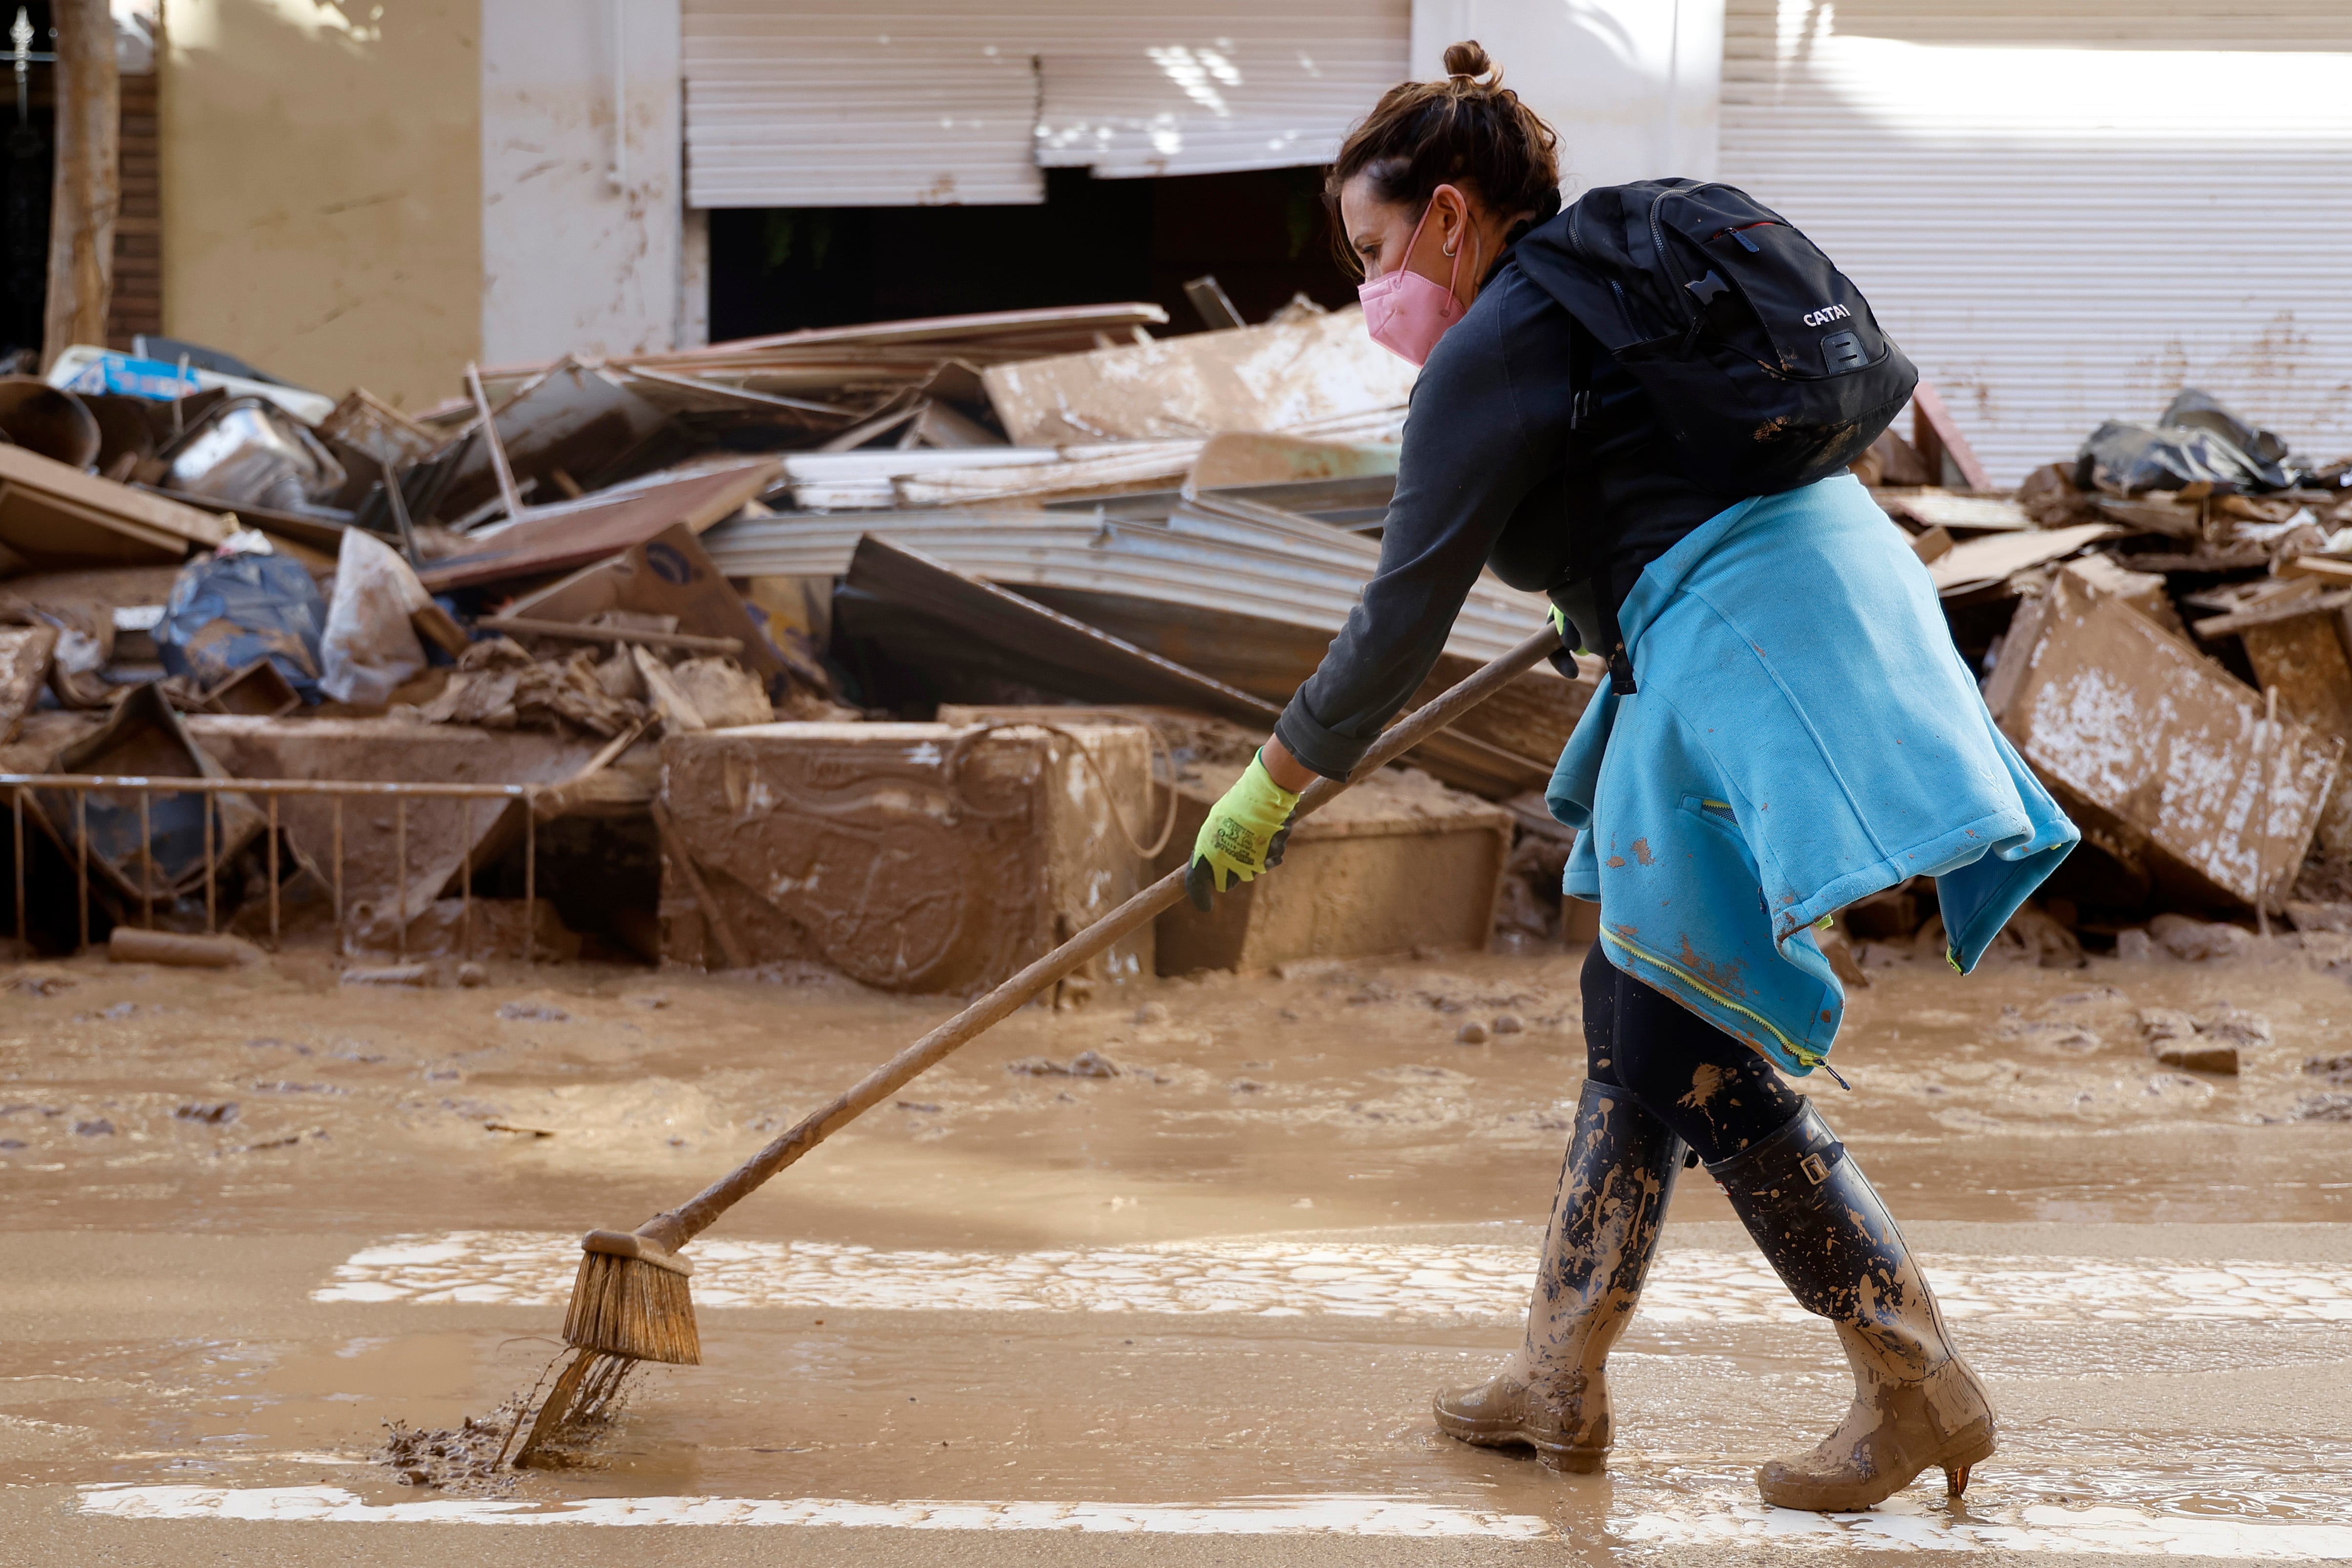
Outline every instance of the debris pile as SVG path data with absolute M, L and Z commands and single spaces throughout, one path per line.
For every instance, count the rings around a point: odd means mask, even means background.
M 629 358 L 467 369 L 461 396 L 412 414 L 356 390 L 336 402 L 216 354 L 199 366 L 77 349 L 44 381 L 1 381 L 0 770 L 232 780 L 194 790 L 26 787 L 27 938 L 52 951 L 149 926 L 273 941 L 315 930 L 382 973 L 435 978 L 429 960 L 517 950 L 739 970 L 821 964 L 888 989 L 969 991 L 997 981 L 1178 861 L 1204 812 L 1329 644 L 1376 564 L 1412 372 L 1368 341 L 1356 314 L 1296 303 L 1265 322 L 1172 335 L 1157 306 L 1083 306 L 827 329 Z M 2352 793 L 2340 786 L 2352 725 L 2352 479 L 2192 389 L 2148 425 L 2113 420 L 2014 491 L 1994 489 L 1931 386 L 1919 388 L 1908 437 L 1890 431 L 1853 468 L 1923 561 L 1998 721 L 2085 826 L 2089 846 L 2001 939 L 1996 956 L 2068 968 L 2094 951 L 2200 961 L 2237 951 L 2277 912 L 2307 932 L 2352 931 Z M 1594 689 L 1595 663 L 1567 658 L 1517 683 L 1294 837 L 1284 877 L 1160 924 L 1062 984 L 1061 1006 L 1139 974 L 1592 938 L 1596 913 L 1557 892 L 1572 839 L 1541 804 L 1551 766 Z M 1857 904 L 1820 941 L 1847 982 L 1941 946 L 1932 886 L 1910 884 Z M 1519 641 L 1545 606 L 1487 576 L 1474 587 L 1421 701 Z M 2165 1039 L 2185 1061 L 2221 1048 L 2194 1020 Z
M 2282 913 L 2302 932 L 2352 930 L 2352 795 L 2343 777 L 2351 725 L 2352 462 L 2315 463 L 2202 392 L 2187 388 L 2150 424 L 2112 419 L 2089 434 L 2074 458 L 2037 469 L 2013 494 L 1958 486 L 1966 445 L 1930 394 L 1919 401 L 1912 441 L 1890 433 L 1857 468 L 1890 517 L 1908 532 L 1942 598 L 1958 650 L 1977 668 L 1994 717 L 2085 831 L 2085 844 L 2045 889 L 2042 916 L 2092 949 L 2200 963 L 2241 952 Z M 1854 936 L 1890 944 L 1926 925 L 1933 889 L 1923 883 L 1847 911 Z M 2223 1047 L 2183 1045 L 2177 1051 L 2219 1062 Z

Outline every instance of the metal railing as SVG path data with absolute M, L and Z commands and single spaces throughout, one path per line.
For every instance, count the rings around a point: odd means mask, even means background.
M 202 814 L 205 928 L 207 935 L 217 931 L 218 811 L 211 796 L 236 795 L 266 797 L 269 939 L 273 948 L 279 942 L 281 900 L 279 798 L 286 796 L 331 796 L 331 875 L 320 878 L 332 895 L 338 953 L 349 954 L 344 891 L 344 802 L 351 797 L 391 797 L 394 803 L 395 942 L 399 960 L 407 958 L 409 921 L 408 803 L 414 799 L 517 802 L 524 805 L 522 959 L 527 967 L 535 962 L 537 818 L 541 785 L 0 773 L 0 789 L 9 790 L 16 931 L 19 951 L 29 952 L 26 816 L 29 795 L 72 792 L 74 801 L 72 840 L 79 948 L 89 943 L 90 901 L 89 804 L 92 792 L 137 793 L 140 816 L 139 896 L 142 926 L 152 930 L 157 889 L 152 806 L 155 795 L 201 795 L 208 797 Z M 461 822 L 459 955 L 472 958 L 474 813 L 469 803 Z M 37 800 L 33 804 L 56 838 L 63 832 Z M 319 868 L 298 853 L 298 874 L 320 875 Z M 174 900 L 180 895 L 166 887 L 161 894 Z

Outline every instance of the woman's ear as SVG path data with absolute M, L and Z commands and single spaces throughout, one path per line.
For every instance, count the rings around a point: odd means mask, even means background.
M 1456 256 L 1469 232 L 1471 215 L 1465 195 L 1457 187 L 1445 184 L 1437 187 L 1433 193 L 1431 200 L 1436 209 L 1442 254 L 1449 258 Z

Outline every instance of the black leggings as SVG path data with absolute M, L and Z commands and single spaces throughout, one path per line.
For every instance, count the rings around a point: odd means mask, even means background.
M 1598 941 L 1591 948 L 1580 975 L 1589 1079 L 1624 1089 L 1710 1163 L 1717 1163 L 1789 1124 L 1804 1104 L 1762 1055 L 1608 962 Z

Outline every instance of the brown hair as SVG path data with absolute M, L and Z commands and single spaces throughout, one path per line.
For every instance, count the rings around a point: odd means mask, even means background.
M 1325 178 L 1325 200 L 1334 217 L 1334 240 L 1350 271 L 1361 269 L 1337 215 L 1340 189 L 1360 174 L 1369 176 L 1373 192 L 1384 202 L 1403 203 L 1418 213 L 1441 184 L 1470 187 L 1488 206 L 1506 214 L 1534 208 L 1547 217 L 1559 209 L 1558 136 L 1515 92 L 1501 86 L 1502 72 L 1475 40 L 1451 44 L 1444 52 L 1445 80 L 1402 82 L 1385 92 L 1369 115 L 1351 130 Z

